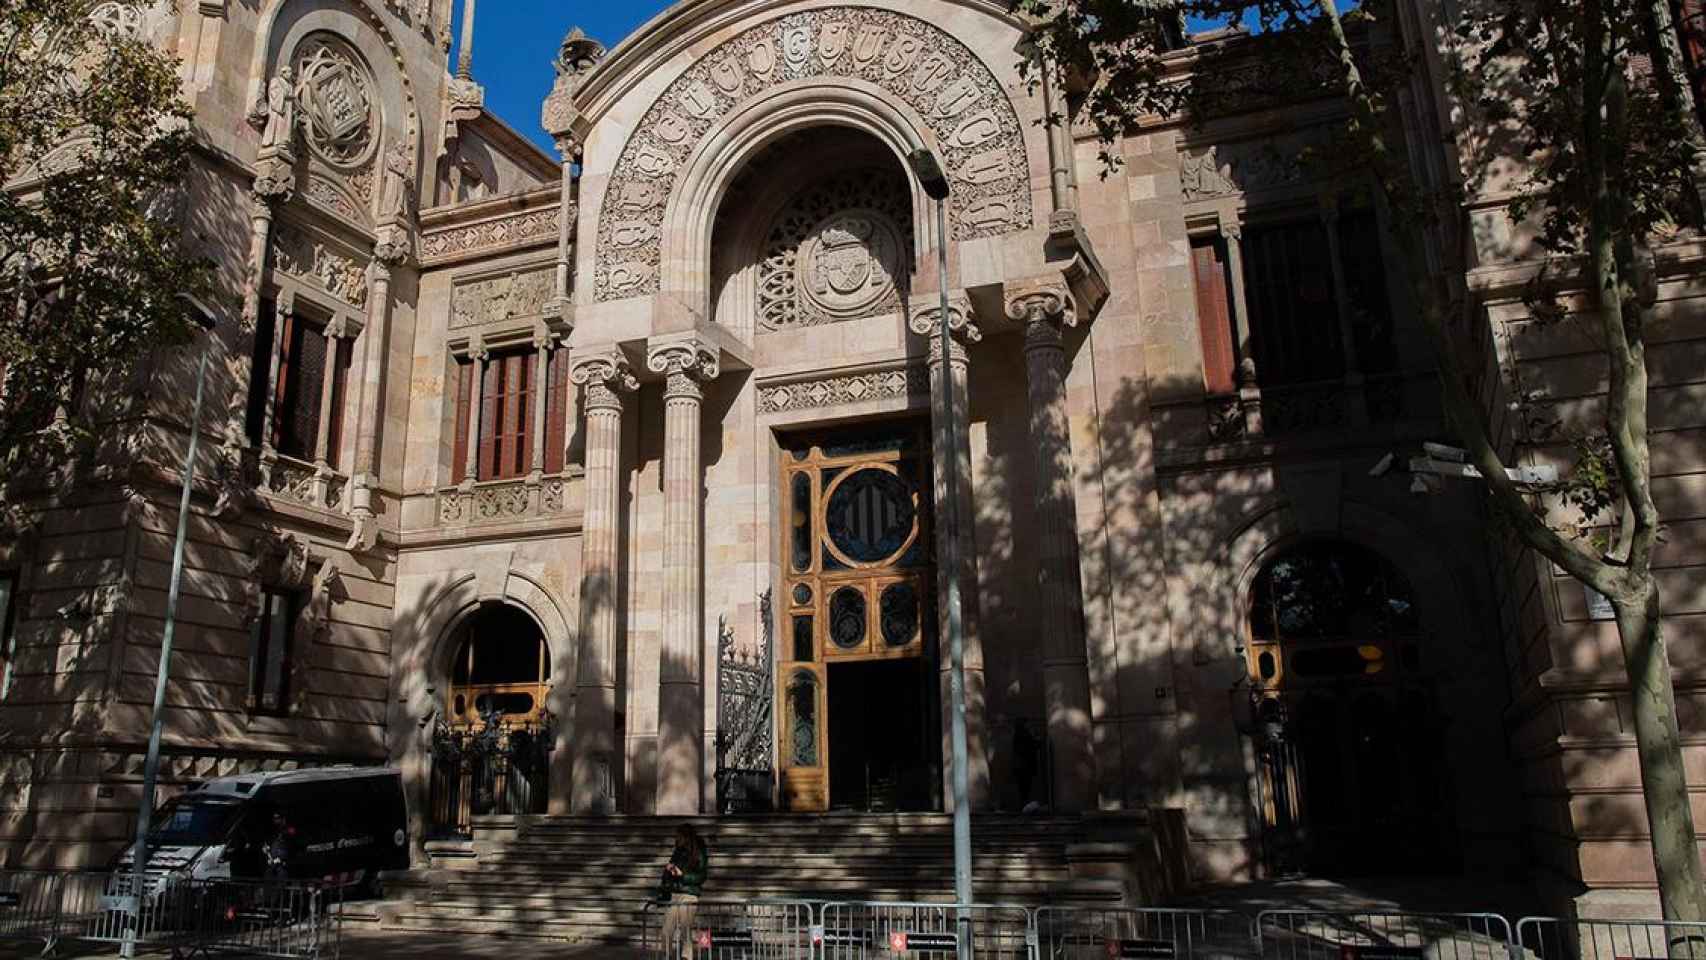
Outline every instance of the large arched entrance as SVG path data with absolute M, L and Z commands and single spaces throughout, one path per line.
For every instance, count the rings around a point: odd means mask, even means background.
M 1416 600 L 1407 581 L 1390 562 L 1363 547 L 1339 541 L 1317 541 L 1290 548 L 1269 562 L 1255 578 L 1250 598 L 1248 662 L 1253 694 L 1264 855 L 1270 871 L 1362 875 L 1447 869 L 1448 793 L 1438 758 L 1440 723 Z
M 517 607 L 495 604 L 482 607 L 462 622 L 451 640 L 450 683 L 434 738 L 430 828 L 437 835 L 469 835 L 474 815 L 544 813 L 548 802 L 548 756 L 556 720 L 546 705 L 552 685 L 550 651 L 537 622 Z

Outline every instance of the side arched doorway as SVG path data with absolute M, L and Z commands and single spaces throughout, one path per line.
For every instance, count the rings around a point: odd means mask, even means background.
M 534 619 L 515 606 L 495 604 L 480 608 L 459 626 L 451 642 L 450 684 L 433 740 L 430 831 L 437 836 L 471 836 L 472 818 L 480 815 L 546 813 L 549 795 L 549 756 L 556 719 L 547 706 L 552 685 L 551 656 L 544 636 Z
M 1440 754 L 1442 726 L 1417 601 L 1407 580 L 1389 561 L 1364 547 L 1340 541 L 1316 541 L 1290 548 L 1266 563 L 1250 592 L 1248 661 L 1255 726 L 1264 859 L 1270 872 L 1358 875 L 1451 871 L 1449 790 Z

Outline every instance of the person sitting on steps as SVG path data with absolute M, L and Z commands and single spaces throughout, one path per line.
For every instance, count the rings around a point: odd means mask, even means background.
M 662 939 L 666 956 L 673 954 L 687 959 L 693 955 L 693 925 L 697 912 L 697 906 L 708 871 L 708 847 L 691 824 L 684 823 L 677 828 L 674 847 L 669 862 L 664 866 L 657 902 L 667 904 L 662 929 Z

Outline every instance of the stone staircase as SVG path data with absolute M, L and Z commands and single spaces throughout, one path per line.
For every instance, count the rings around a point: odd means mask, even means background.
M 348 920 L 372 919 L 387 928 L 616 944 L 638 943 L 643 908 L 655 888 L 679 819 L 626 817 L 580 818 L 534 816 L 478 818 L 473 843 L 431 845 L 433 868 L 388 880 L 391 901 L 349 911 Z M 705 900 L 776 899 L 953 901 L 951 817 L 939 814 L 829 814 L 692 819 L 711 847 L 710 875 Z M 979 816 L 974 818 L 974 876 L 978 901 L 1026 904 L 1108 904 L 1150 901 L 1173 892 L 1177 872 L 1162 865 L 1181 858 L 1142 814 L 1078 816 Z

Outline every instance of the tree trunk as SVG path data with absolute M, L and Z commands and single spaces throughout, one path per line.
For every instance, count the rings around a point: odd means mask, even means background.
M 1641 577 L 1631 572 L 1630 579 L 1636 581 L 1627 598 L 1613 598 L 1631 693 L 1635 729 L 1644 796 L 1664 919 L 1668 921 L 1706 922 L 1706 892 L 1702 888 L 1701 861 L 1688 790 L 1668 654 L 1664 640 L 1657 585 L 1650 572 Z

